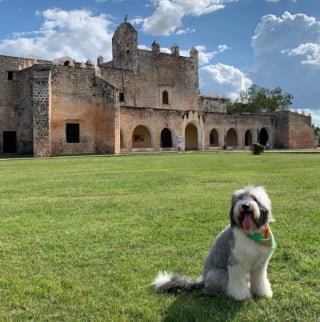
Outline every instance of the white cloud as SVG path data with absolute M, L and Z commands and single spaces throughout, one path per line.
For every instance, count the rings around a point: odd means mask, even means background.
M 187 34 L 188 32 L 188 34 L 196 31 L 195 30 L 194 28 L 190 29 L 192 28 L 186 28 L 184 29 L 178 29 L 176 32 L 177 35 Z
M 77 61 L 85 61 L 90 58 L 94 63 L 98 55 L 105 56 L 106 60 L 111 60 L 111 42 L 113 31 L 108 30 L 110 23 L 105 15 L 94 16 L 89 10 L 78 10 L 66 11 L 58 9 L 49 9 L 42 12 L 36 12 L 37 15 L 43 17 L 44 21 L 40 29 L 30 33 L 16 33 L 12 39 L 7 39 L 0 42 L 0 53 L 15 56 L 36 56 L 45 59 L 51 60 L 58 57 L 69 56 Z
M 210 13 L 224 8 L 226 3 L 235 2 L 239 0 L 201 0 L 197 1 L 191 0 L 153 0 L 154 4 L 156 8 L 151 17 L 144 18 L 142 27 L 145 33 L 149 33 L 155 35 L 169 35 L 177 31 L 178 28 L 182 26 L 182 20 L 184 17 L 189 15 L 198 17 L 202 15 Z M 182 30 L 186 30 L 183 27 Z
M 283 50 L 282 53 L 284 54 L 288 54 L 288 56 L 303 56 L 305 59 L 300 62 L 303 64 L 317 65 L 320 66 L 320 44 L 312 43 L 304 43 L 293 49 L 289 50 Z
M 251 44 L 254 51 L 254 65 L 250 75 L 251 79 L 260 86 L 268 88 L 273 88 L 280 86 L 284 92 L 290 92 L 294 97 L 292 108 L 308 109 L 314 110 L 319 108 L 318 84 L 320 83 L 320 22 L 314 18 L 302 13 L 292 14 L 286 11 L 282 16 L 268 15 L 262 17 L 260 22 L 257 26 Z
M 198 52 L 198 57 L 199 65 L 208 64 L 216 55 L 225 51 L 231 48 L 224 44 L 221 45 L 219 45 L 217 50 L 216 51 L 208 52 L 205 50 L 207 49 L 206 46 L 195 46 Z
M 233 100 L 238 99 L 240 91 L 245 90 L 252 85 L 252 81 L 240 70 L 232 66 L 219 63 L 214 65 L 208 65 L 201 67 L 199 71 L 200 75 L 200 87 L 208 88 L 209 83 L 212 87 L 208 90 L 214 95 L 218 93 L 221 97 L 223 95 Z M 205 94 L 209 94 L 208 92 Z

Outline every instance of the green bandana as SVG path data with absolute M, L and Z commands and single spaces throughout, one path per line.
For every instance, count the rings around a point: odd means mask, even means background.
M 247 235 L 249 239 L 253 240 L 267 247 L 274 248 L 276 247 L 276 242 L 273 234 L 271 230 L 269 225 L 266 225 L 266 227 L 263 231 L 263 232 L 252 233 L 248 233 Z

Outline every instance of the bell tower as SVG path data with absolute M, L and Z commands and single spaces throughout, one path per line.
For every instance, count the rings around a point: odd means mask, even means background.
M 114 68 L 128 69 L 137 72 L 138 58 L 137 32 L 131 24 L 125 21 L 120 24 L 117 28 L 113 36 L 112 41 L 113 65 Z

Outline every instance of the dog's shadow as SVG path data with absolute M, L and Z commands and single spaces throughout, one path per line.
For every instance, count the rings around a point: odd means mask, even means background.
M 191 293 L 185 293 L 175 296 L 175 299 L 167 311 L 165 316 L 162 322 L 182 322 L 195 321 L 199 322 L 226 321 L 232 321 L 244 303 L 233 300 L 229 297 L 225 296 L 210 297 L 199 291 Z

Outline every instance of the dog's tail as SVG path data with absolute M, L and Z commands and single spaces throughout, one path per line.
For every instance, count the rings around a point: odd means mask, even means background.
M 159 293 L 172 293 L 176 294 L 182 292 L 190 291 L 204 288 L 204 284 L 201 275 L 198 279 L 193 280 L 187 277 L 175 273 L 169 272 L 171 273 L 165 272 L 159 272 L 158 276 L 155 279 L 152 284 L 155 288 L 155 291 Z

